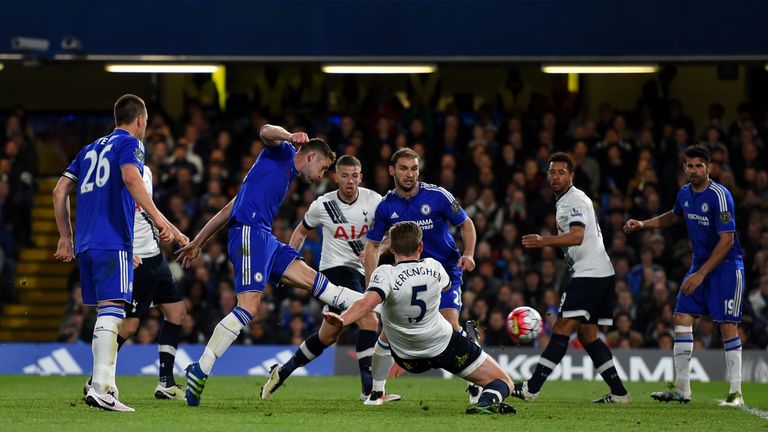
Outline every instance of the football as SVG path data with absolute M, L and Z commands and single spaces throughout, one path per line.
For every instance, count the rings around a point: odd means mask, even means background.
M 535 339 L 541 331 L 542 325 L 542 319 L 539 313 L 533 308 L 526 306 L 522 306 L 513 310 L 507 317 L 506 326 L 507 332 L 515 343 L 529 343 Z

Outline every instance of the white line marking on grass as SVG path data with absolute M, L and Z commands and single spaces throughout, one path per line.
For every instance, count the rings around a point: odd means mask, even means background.
M 759 408 L 753 407 L 749 407 L 744 405 L 737 408 L 747 413 L 763 419 L 768 421 L 768 411 L 763 410 Z M 724 402 L 724 400 L 716 399 L 718 403 Z

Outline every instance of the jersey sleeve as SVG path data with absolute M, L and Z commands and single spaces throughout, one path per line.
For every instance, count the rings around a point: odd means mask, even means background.
M 80 155 L 79 153 L 66 169 L 62 175 L 68 178 L 74 182 L 78 184 L 78 179 L 80 175 L 79 171 L 80 169 Z
M 368 230 L 366 235 L 368 240 L 377 242 L 381 242 L 385 235 L 391 224 L 385 208 L 386 207 L 384 201 L 381 201 L 376 208 L 373 221 L 369 230 Z
M 730 192 L 724 188 L 719 186 L 715 188 L 716 195 L 715 193 L 716 198 L 712 198 L 710 206 L 715 209 L 713 213 L 716 220 L 716 228 L 718 233 L 731 232 L 736 231 L 735 222 L 734 204 Z
M 438 187 L 439 192 L 441 192 L 440 202 L 442 203 L 440 207 L 444 216 L 455 226 L 461 225 L 468 217 L 466 213 L 462 207 L 452 194 L 442 187 Z
M 678 192 L 673 209 L 673 214 L 678 217 L 683 217 L 684 215 L 684 211 L 682 206 L 680 202 L 681 200 L 682 190 L 684 189 L 682 189 Z
M 305 213 L 303 218 L 302 223 L 306 229 L 311 230 L 316 228 L 322 224 L 320 208 L 320 200 L 318 199 L 311 203 L 309 208 Z
M 587 210 L 584 203 L 580 201 L 575 202 L 570 204 L 566 204 L 563 213 L 565 222 L 568 227 L 579 226 L 585 229 L 586 225 L 586 218 Z
M 439 285 L 439 288 L 441 291 L 445 289 L 450 287 L 452 283 L 450 277 L 444 267 L 436 260 L 432 260 L 434 265 L 438 271 L 439 275 L 438 281 Z
M 382 302 L 386 299 L 389 294 L 391 290 L 391 286 L 386 268 L 385 266 L 379 266 L 373 273 L 371 277 L 367 291 L 376 292 L 381 298 Z
M 132 137 L 130 139 L 126 139 L 119 151 L 119 166 L 121 167 L 127 164 L 135 164 L 141 173 L 143 173 L 144 162 L 145 158 L 145 150 L 143 145 L 140 140 Z
M 290 142 L 286 141 L 280 141 L 278 145 L 272 146 L 266 146 L 265 149 L 275 158 L 279 160 L 286 160 L 294 157 L 296 153 L 296 149 Z

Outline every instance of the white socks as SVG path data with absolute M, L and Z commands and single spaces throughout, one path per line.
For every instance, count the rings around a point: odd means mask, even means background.
M 729 393 L 741 393 L 742 369 L 742 347 L 740 339 L 738 336 L 724 341 L 724 345 L 726 361 L 726 378 L 730 384 L 730 388 Z
M 210 374 L 214 363 L 217 358 L 221 357 L 228 348 L 238 337 L 242 329 L 248 325 L 252 318 L 251 313 L 240 307 L 235 307 L 232 312 L 222 319 L 216 327 L 199 361 L 201 370 L 207 375 Z
M 675 389 L 682 394 L 686 396 L 691 396 L 690 379 L 690 361 L 693 349 L 693 330 L 692 326 L 675 326 L 674 352 L 674 364 L 676 380 L 675 381 Z
M 117 336 L 125 314 L 124 309 L 119 306 L 100 306 L 98 309 L 98 314 L 94 329 L 92 344 L 93 359 L 94 363 L 92 378 L 92 384 L 97 393 L 103 395 L 109 391 L 113 391 L 117 392 L 115 381 L 117 352 L 118 351 Z
M 385 386 L 390 370 L 394 363 L 388 343 L 385 343 L 379 338 L 374 348 L 372 359 L 372 376 L 373 380 L 372 391 L 385 391 Z
M 347 288 L 328 283 L 324 290 L 321 291 L 316 297 L 321 301 L 332 307 L 345 310 L 358 299 L 362 298 L 363 294 Z

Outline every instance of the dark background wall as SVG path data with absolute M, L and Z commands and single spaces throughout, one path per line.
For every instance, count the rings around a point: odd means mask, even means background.
M 70 35 L 80 38 L 87 54 L 110 55 L 166 54 L 171 55 L 285 57 L 375 57 L 379 56 L 452 58 L 483 57 L 530 59 L 582 57 L 580 59 L 636 57 L 741 58 L 768 58 L 768 28 L 764 21 L 768 13 L 768 1 L 655 0 L 635 1 L 527 0 L 496 1 L 480 0 L 405 0 L 398 1 L 292 0 L 253 1 L 245 0 L 137 0 L 129 2 L 95 1 L 30 0 L 4 3 L 0 17 L 0 52 L 10 52 L 10 37 L 29 36 L 51 39 L 51 53 L 60 52 L 60 38 Z

